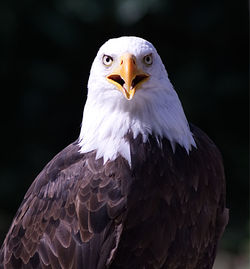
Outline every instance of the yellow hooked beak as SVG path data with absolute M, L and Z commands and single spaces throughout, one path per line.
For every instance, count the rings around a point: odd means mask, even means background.
M 149 78 L 149 75 L 139 70 L 136 63 L 136 58 L 132 54 L 126 53 L 120 59 L 119 65 L 118 66 L 114 71 L 114 72 L 106 77 L 108 81 L 114 84 L 124 95 L 128 100 L 131 100 L 139 86 Z

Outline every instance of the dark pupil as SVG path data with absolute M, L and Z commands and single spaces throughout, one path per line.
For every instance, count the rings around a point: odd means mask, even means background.
M 150 62 L 150 57 L 148 55 L 146 58 L 146 62 Z
M 106 57 L 106 62 L 109 63 L 110 61 L 110 57 Z

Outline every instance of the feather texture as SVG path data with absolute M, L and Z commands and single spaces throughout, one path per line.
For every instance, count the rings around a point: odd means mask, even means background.
M 119 156 L 113 161 L 109 161 L 104 164 L 102 159 L 96 160 L 96 152 L 80 154 L 77 141 L 70 145 L 61 152 L 42 170 L 29 189 L 15 217 L 1 249 L 0 258 L 0 268 L 60 268 L 69 269 L 73 268 L 100 269 L 108 268 L 113 269 L 172 269 L 211 269 L 214 261 L 217 245 L 228 219 L 228 213 L 225 207 L 225 186 L 223 166 L 220 154 L 211 140 L 198 128 L 191 126 L 197 148 L 192 148 L 188 155 L 184 147 L 177 146 L 174 154 L 170 142 L 166 139 L 161 140 L 161 148 L 155 136 L 150 136 L 145 144 L 140 134 L 135 140 L 130 133 L 125 137 L 131 148 L 131 167 L 123 157 Z

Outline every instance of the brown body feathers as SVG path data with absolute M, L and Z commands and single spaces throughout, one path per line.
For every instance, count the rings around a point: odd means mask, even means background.
M 213 142 L 198 128 L 190 126 L 198 148 L 192 148 L 188 155 L 185 149 L 177 145 L 174 154 L 168 139 L 162 139 L 160 147 L 153 135 L 143 144 L 140 134 L 135 140 L 128 134 L 131 151 L 132 167 L 120 156 L 114 161 L 109 161 L 103 165 L 103 159 L 95 160 L 95 152 L 80 154 L 77 142 L 70 145 L 52 159 L 35 180 L 26 194 L 2 246 L 0 254 L 0 268 L 24 268 L 103 269 L 107 268 L 114 269 L 211 269 L 215 258 L 217 245 L 228 219 L 228 213 L 225 207 L 225 184 L 223 166 L 221 156 Z

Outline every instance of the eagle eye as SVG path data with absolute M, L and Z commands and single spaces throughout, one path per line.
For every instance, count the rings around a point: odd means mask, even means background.
M 143 62 L 147 65 L 151 65 L 153 62 L 153 58 L 152 53 L 151 53 L 147 55 L 143 58 Z
M 104 55 L 102 59 L 103 64 L 106 66 L 110 66 L 112 64 L 113 60 L 113 58 L 112 57 L 108 55 Z

